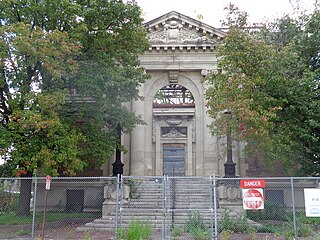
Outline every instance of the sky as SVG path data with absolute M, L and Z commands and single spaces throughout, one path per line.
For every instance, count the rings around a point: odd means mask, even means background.
M 297 2 L 302 9 L 308 9 L 312 8 L 314 0 L 292 0 L 293 4 L 292 6 L 289 0 L 135 0 L 143 10 L 144 18 L 146 22 L 172 11 L 176 11 L 180 13 L 196 19 L 198 14 L 202 14 L 203 18 L 201 21 L 214 27 L 221 27 L 220 20 L 224 19 L 227 13 L 222 9 L 231 2 L 238 6 L 240 10 L 248 12 L 250 22 L 264 22 L 267 18 L 271 20 L 278 17 L 282 17 L 284 14 L 288 14 L 292 15 L 294 12 L 293 8 L 297 6 Z

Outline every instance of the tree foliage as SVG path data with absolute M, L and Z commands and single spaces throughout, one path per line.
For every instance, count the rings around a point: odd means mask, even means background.
M 289 172 L 311 175 L 316 175 L 320 173 L 319 156 L 320 151 L 319 146 L 320 113 L 319 96 L 319 44 L 316 40 L 320 37 L 318 28 L 317 19 L 319 12 L 315 12 L 309 16 L 304 15 L 300 20 L 294 20 L 286 16 L 274 22 L 257 32 L 253 32 L 244 27 L 243 13 L 240 17 L 241 21 L 232 21 L 223 45 L 218 48 L 219 56 L 218 71 L 211 74 L 208 78 L 210 86 L 206 94 L 208 102 L 209 114 L 214 118 L 211 127 L 213 134 L 225 134 L 231 132 L 234 139 L 247 142 L 246 153 L 250 155 L 263 152 L 259 159 L 268 162 L 281 161 Z
M 0 153 L 7 162 L 0 166 L 0 172 L 7 177 L 11 175 L 23 177 L 32 176 L 36 170 L 42 169 L 44 174 L 57 175 L 75 175 L 84 168 L 103 163 L 112 156 L 117 143 L 116 126 L 121 125 L 125 133 L 131 131 L 136 124 L 143 122 L 140 118 L 123 106 L 123 103 L 139 98 L 137 87 L 147 79 L 144 69 L 139 66 L 138 55 L 144 52 L 148 46 L 145 29 L 142 25 L 141 10 L 138 4 L 116 0 L 78 0 L 43 0 L 39 1 L 27 0 L 5 0 L 0 2 L 0 66 L 1 70 L 0 87 Z

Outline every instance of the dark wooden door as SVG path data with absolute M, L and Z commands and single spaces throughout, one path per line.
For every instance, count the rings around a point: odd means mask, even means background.
M 171 143 L 164 143 L 163 146 L 163 173 L 164 175 L 173 176 L 184 176 L 185 174 L 185 144 Z

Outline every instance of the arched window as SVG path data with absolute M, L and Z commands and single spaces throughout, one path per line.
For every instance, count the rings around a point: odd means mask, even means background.
M 155 108 L 170 107 L 190 107 L 194 108 L 195 106 L 194 98 L 191 92 L 186 88 L 180 85 L 176 84 L 170 84 L 160 89 L 156 94 L 153 101 L 153 107 Z

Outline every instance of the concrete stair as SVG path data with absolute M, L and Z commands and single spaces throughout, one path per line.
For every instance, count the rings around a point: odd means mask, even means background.
M 209 180 L 205 183 L 203 179 L 191 178 L 170 178 L 164 183 L 163 181 L 139 179 L 135 180 L 131 180 L 131 198 L 125 200 L 119 203 L 119 208 L 117 213 L 119 222 L 115 223 L 116 216 L 116 212 L 112 215 L 103 217 L 78 228 L 79 231 L 90 230 L 97 230 L 101 231 L 114 230 L 117 224 L 119 228 L 128 228 L 130 224 L 133 220 L 151 223 L 152 229 L 163 229 L 164 225 L 169 226 L 184 226 L 190 217 L 190 215 L 199 213 L 208 229 L 214 221 L 214 214 L 211 210 L 213 207 L 213 194 L 212 187 Z M 222 215 L 222 211 L 219 210 L 217 214 L 218 220 Z M 125 185 L 130 185 L 129 182 L 124 181 Z

